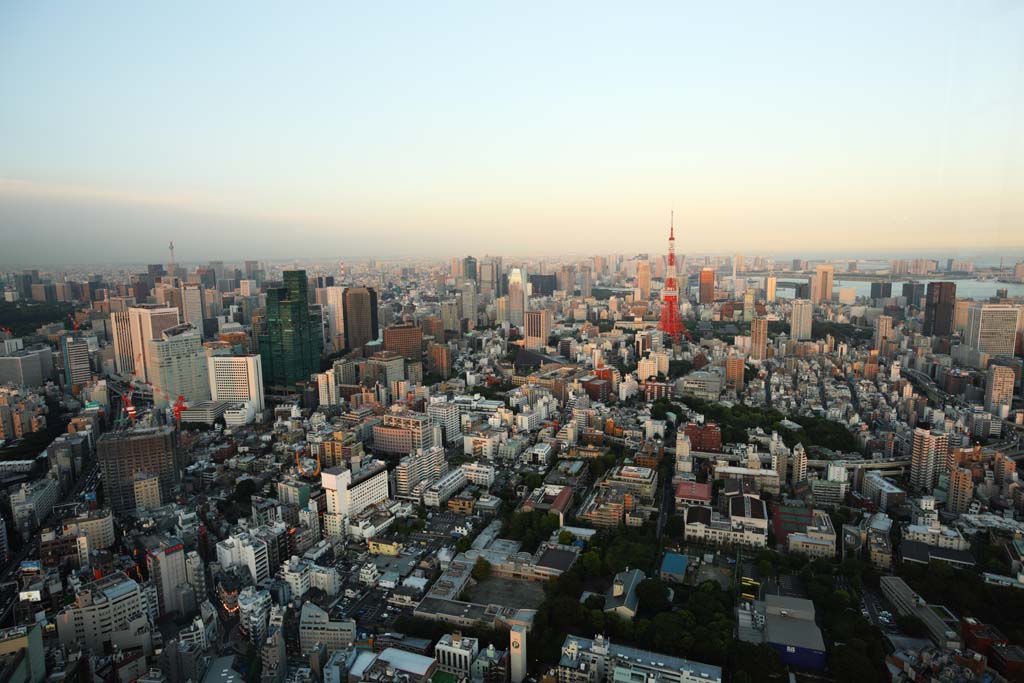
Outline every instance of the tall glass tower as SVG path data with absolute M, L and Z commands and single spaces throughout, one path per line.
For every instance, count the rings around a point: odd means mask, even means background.
M 310 375 L 319 371 L 319 360 L 323 345 L 322 322 L 321 317 L 310 310 L 306 271 L 284 271 L 284 286 L 266 289 L 266 313 L 257 339 L 262 363 L 265 384 L 269 387 L 293 387 L 298 382 L 308 379 Z

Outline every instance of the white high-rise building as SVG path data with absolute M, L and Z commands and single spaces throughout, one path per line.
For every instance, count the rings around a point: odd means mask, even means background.
M 968 346 L 980 352 L 992 355 L 1013 355 L 1016 341 L 1016 333 L 1020 328 L 1020 307 L 1008 304 L 977 303 L 969 307 L 965 342 Z
M 335 373 L 333 369 L 330 369 L 325 372 L 316 374 L 319 396 L 319 404 L 323 406 L 335 406 L 339 404 L 339 398 L 338 385 L 335 379 Z
M 160 338 L 146 342 L 146 377 L 154 388 L 154 407 L 163 408 L 174 402 L 181 395 L 189 404 L 210 399 L 210 387 L 206 356 L 199 332 L 190 324 L 186 323 L 163 331 Z
M 459 443 L 462 439 L 461 424 L 461 415 L 458 405 L 441 397 L 431 397 L 431 401 L 427 407 L 427 416 L 432 424 L 440 426 L 443 430 L 445 443 Z
M 519 268 L 513 268 L 510 272 L 508 282 L 508 308 L 509 320 L 512 325 L 520 328 L 524 325 L 527 295 L 526 286 L 526 277 L 524 271 Z
M 930 493 L 946 460 L 948 449 L 948 438 L 946 434 L 932 430 L 926 426 L 919 426 L 914 429 L 911 456 L 910 486 L 915 490 Z
M 807 340 L 812 338 L 813 303 L 809 300 L 803 299 L 793 299 L 791 307 L 791 330 L 790 335 L 792 339 L 799 340 Z
M 344 294 L 347 287 L 339 286 L 324 287 L 325 294 L 323 308 L 326 320 L 329 340 L 331 347 L 335 353 L 342 351 L 345 347 L 344 320 Z
M 120 374 L 127 375 L 134 373 L 141 379 L 148 381 L 146 366 L 146 343 L 151 340 L 160 338 L 164 330 L 176 326 L 181 323 L 178 308 L 148 305 L 131 307 L 127 311 L 127 317 L 120 314 L 112 316 L 115 329 L 114 339 L 115 351 L 115 363 Z
M 216 355 L 208 358 L 207 363 L 211 396 L 214 401 L 238 401 L 251 403 L 257 412 L 264 411 L 265 405 L 261 357 L 258 353 L 239 356 Z
M 325 516 L 325 528 L 328 537 L 337 537 L 343 535 L 349 520 L 370 506 L 375 505 L 388 499 L 388 477 L 386 463 L 375 460 L 362 466 L 357 473 L 343 466 L 333 467 L 322 471 L 321 476 L 327 500 L 327 510 Z
M 203 320 L 207 317 L 206 313 L 205 290 L 202 284 L 196 283 L 184 283 L 181 287 L 182 310 L 184 322 L 192 323 L 200 332 L 203 328 Z
M 1015 376 L 1013 369 L 1005 366 L 993 365 L 989 369 L 986 383 L 985 406 L 987 411 L 997 413 L 1004 407 L 1012 405 Z

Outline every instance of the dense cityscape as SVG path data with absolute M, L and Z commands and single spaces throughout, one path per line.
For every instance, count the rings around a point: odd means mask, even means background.
M 4 681 L 184 681 L 556 683 L 758 681 L 785 679 L 983 681 L 1018 680 L 1024 663 L 1024 490 L 1017 472 L 1024 422 L 1021 398 L 1024 262 L 985 265 L 954 259 L 810 261 L 734 255 L 677 256 L 674 225 L 663 253 L 550 259 L 461 256 L 445 260 L 178 263 L 171 243 L 160 264 L 16 271 L 3 273 L 0 437 L 3 441 L 2 656 Z

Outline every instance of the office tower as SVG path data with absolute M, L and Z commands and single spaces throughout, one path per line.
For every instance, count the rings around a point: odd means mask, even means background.
M 323 338 L 321 316 L 310 309 L 307 278 L 304 270 L 283 272 L 284 286 L 271 288 L 266 291 L 266 312 L 257 337 L 264 378 L 268 386 L 285 388 L 307 379 L 318 370 Z
M 794 299 L 792 302 L 791 313 L 791 326 L 790 335 L 793 340 L 806 340 L 811 339 L 812 333 L 813 306 L 811 301 L 804 299 Z
M 410 360 L 420 360 L 422 356 L 423 333 L 421 328 L 412 322 L 408 322 L 390 326 L 384 329 L 383 336 L 383 347 L 385 351 L 394 352 Z
M 746 270 L 746 266 L 744 256 L 738 253 L 734 256 L 733 263 L 733 268 L 734 274 L 738 272 L 743 272 Z
M 551 311 L 547 309 L 535 311 L 527 311 L 525 314 L 525 348 L 533 350 L 538 350 L 546 347 L 550 336 L 553 324 L 553 317 Z
M 1017 332 L 1019 323 L 1020 310 L 1017 306 L 1006 304 L 975 303 L 968 310 L 967 328 L 964 342 L 977 351 L 991 355 L 1003 355 L 1012 356 L 1014 352 Z
M 252 403 L 256 412 L 261 412 L 265 409 L 261 355 L 249 354 L 239 356 L 230 356 L 222 355 L 210 356 L 207 360 L 211 398 L 217 401 L 236 401 Z
M 344 294 L 347 288 L 340 286 L 331 286 L 323 289 L 322 303 L 324 314 L 327 321 L 328 339 L 332 353 L 339 353 L 346 348 L 344 328 Z
M 708 267 L 703 267 L 699 274 L 699 293 L 698 304 L 712 304 L 714 301 L 715 287 L 715 273 L 713 269 Z
M 356 287 L 346 289 L 344 295 L 344 332 L 347 348 L 354 349 L 361 349 L 370 342 L 376 340 L 379 334 L 377 294 L 374 288 Z
M 768 322 L 766 318 L 756 318 L 751 321 L 751 359 L 759 361 L 767 359 L 767 338 Z
M 461 317 L 469 321 L 469 329 L 473 329 L 476 325 L 477 321 L 478 300 L 475 281 L 466 281 L 460 286 L 461 300 Z
M 450 378 L 452 365 L 451 352 L 448 346 L 444 344 L 432 343 L 428 345 L 427 360 L 427 366 L 428 372 L 444 380 Z
M 120 349 L 116 346 L 120 335 L 115 334 L 115 358 L 123 357 L 125 350 L 131 354 L 131 364 L 125 364 L 122 374 L 133 374 L 145 381 L 151 381 L 147 375 L 147 343 L 151 340 L 160 338 L 164 330 L 180 325 L 180 314 L 178 308 L 155 305 L 142 305 L 128 309 L 129 337 L 130 349 Z
M 593 280 L 591 268 L 586 266 L 580 269 L 580 293 L 583 298 L 588 298 L 592 296 L 592 290 Z
M 811 299 L 814 304 L 829 302 L 832 301 L 834 272 L 833 266 L 829 265 L 820 265 L 815 267 L 815 274 L 812 280 L 812 292 Z
M 84 339 L 66 335 L 61 338 L 61 349 L 65 383 L 68 388 L 79 388 L 89 383 L 92 377 L 89 359 L 89 351 L 88 342 Z
M 462 277 L 476 282 L 478 276 L 477 271 L 477 259 L 471 256 L 468 256 L 463 259 L 462 268 Z
M 727 385 L 738 392 L 742 392 L 744 385 L 745 362 L 743 356 L 731 356 L 725 359 L 726 381 Z
M 210 400 L 210 386 L 205 352 L 199 332 L 188 322 L 175 327 L 164 330 L 160 338 L 148 341 L 146 351 L 146 374 L 154 389 L 153 395 L 154 407 L 162 408 L 174 403 L 178 396 L 182 396 L 189 403 Z
M 915 306 L 915 307 L 920 305 L 921 298 L 925 296 L 925 284 L 917 282 L 908 282 L 903 284 L 902 289 L 902 295 L 907 301 L 908 305 Z
M 912 441 L 911 468 L 909 483 L 912 489 L 926 493 L 931 491 L 939 474 L 940 465 L 945 463 L 948 450 L 947 436 L 943 433 L 931 430 L 930 426 L 926 424 L 920 424 L 915 428 Z
M 874 299 L 891 298 L 892 294 L 892 282 L 871 282 L 870 297 Z
M 492 260 L 488 260 L 479 264 L 478 269 L 478 280 L 480 293 L 486 300 L 497 296 L 499 269 L 499 265 Z
M 335 406 L 339 404 L 340 400 L 336 378 L 336 373 L 332 368 L 322 373 L 317 373 L 315 376 L 317 384 L 319 403 L 320 406 Z
M 973 497 L 974 485 L 971 470 L 958 467 L 949 472 L 949 489 L 947 511 L 954 514 L 962 514 L 968 511 Z
M 754 317 L 755 292 L 752 288 L 748 288 L 744 293 L 743 306 L 743 319 L 746 321 L 751 321 Z
M 883 351 L 888 340 L 894 339 L 893 330 L 893 320 L 891 316 L 885 315 L 881 315 L 876 319 L 875 326 L 874 348 L 879 352 Z
M 526 301 L 527 297 L 526 286 L 526 281 L 523 270 L 519 268 L 513 268 L 509 274 L 508 289 L 508 311 L 509 321 L 514 327 L 521 328 L 524 324 L 524 316 L 526 309 Z
M 986 383 L 985 408 L 990 413 L 997 414 L 1003 406 L 1012 406 L 1015 377 L 1013 369 L 1009 367 L 997 365 L 991 365 L 988 371 Z
M 777 278 L 773 275 L 769 275 L 766 279 L 765 290 L 767 302 L 773 302 L 776 300 Z
M 81 587 L 72 603 L 61 609 L 56 615 L 55 622 L 61 646 L 71 650 L 86 648 L 94 653 L 101 653 L 119 650 L 127 651 L 138 646 L 145 655 L 152 654 L 152 632 L 147 610 L 146 599 L 139 584 L 120 571 L 116 571 Z
M 649 300 L 652 286 L 651 283 L 652 278 L 650 261 L 645 258 L 641 260 L 637 263 L 636 276 L 636 287 L 638 290 L 638 299 L 645 302 Z
M 111 323 L 114 353 L 115 371 L 120 375 L 130 374 L 134 368 L 134 363 L 132 347 L 129 310 L 111 311 Z
M 161 500 L 172 500 L 174 488 L 179 480 L 180 468 L 175 432 L 171 425 L 145 428 L 139 427 L 132 429 L 104 433 L 97 441 L 97 457 L 102 475 L 107 504 L 117 513 L 133 510 L 137 507 L 134 492 L 134 475 L 140 472 L 154 473 L 160 477 Z
M 956 284 L 952 282 L 928 282 L 927 289 L 923 333 L 928 336 L 950 336 L 953 332 L 953 317 L 956 298 Z
M 197 329 L 201 331 L 203 326 L 203 321 L 206 317 L 205 287 L 201 284 L 193 283 L 184 283 L 181 288 L 182 310 L 183 321 L 193 324 Z
M 445 331 L 461 332 L 461 300 L 451 300 L 440 302 L 440 311 L 442 326 Z

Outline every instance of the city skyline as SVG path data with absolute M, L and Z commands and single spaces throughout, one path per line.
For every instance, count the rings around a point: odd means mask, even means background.
M 631 251 L 659 253 L 670 207 L 676 210 L 680 253 L 741 250 L 747 253 L 937 250 L 960 256 L 991 249 L 1024 247 L 1024 93 L 1018 87 L 1024 6 L 982 1 L 965 5 L 913 3 L 824 9 L 798 3 L 771 9 L 751 3 L 727 10 L 652 4 L 630 16 L 572 5 L 507 12 L 453 5 L 392 17 L 386 8 L 326 7 L 301 15 L 267 6 L 241 17 L 231 7 L 205 8 L 201 24 L 187 8 L 9 6 L 0 11 L 0 57 L 17 67 L 0 72 L 0 148 L 0 220 L 6 263 L 149 262 L 162 255 L 168 236 L 206 258 L 228 258 L 241 244 L 252 258 L 286 258 L 326 252 L 344 258 L 442 257 L 451 252 L 537 254 L 622 251 L 628 235 Z

